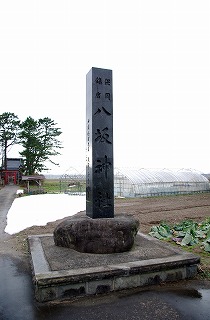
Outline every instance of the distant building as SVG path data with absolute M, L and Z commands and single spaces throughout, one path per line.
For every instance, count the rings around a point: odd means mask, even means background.
M 34 192 L 34 194 L 39 193 L 43 193 L 42 186 L 43 182 L 46 176 L 42 175 L 35 174 L 35 175 L 22 176 L 22 184 L 27 188 L 26 192 L 29 193 L 33 192 L 30 189 L 30 184 L 33 185 L 37 186 L 37 190 L 33 190 Z
M 16 185 L 20 183 L 22 176 L 23 163 L 23 159 L 21 158 L 7 158 L 7 162 L 6 169 L 5 168 L 5 164 L 3 164 L 0 171 L 1 173 L 1 178 L 4 182 L 5 185 Z

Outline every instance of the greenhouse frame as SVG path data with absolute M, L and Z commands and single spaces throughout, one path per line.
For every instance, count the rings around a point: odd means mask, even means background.
M 140 169 L 120 168 L 115 169 L 114 188 L 115 197 L 144 197 L 157 196 L 179 194 L 185 194 L 205 192 L 210 192 L 210 185 L 209 180 L 200 173 L 194 170 L 190 169 L 146 169 L 142 168 Z
M 72 195 L 83 195 L 85 194 L 86 186 L 86 178 L 85 174 L 75 173 L 73 174 L 64 174 L 60 177 L 59 182 L 60 180 L 60 190 L 61 194 L 63 192 Z

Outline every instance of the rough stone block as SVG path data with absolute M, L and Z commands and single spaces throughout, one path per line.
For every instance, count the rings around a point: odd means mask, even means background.
M 107 293 L 113 291 L 113 283 L 112 279 L 104 279 L 106 280 L 95 281 L 89 282 L 87 285 L 87 293 L 90 294 L 94 294 Z
M 187 266 L 186 269 L 186 278 L 191 278 L 195 277 L 196 273 L 197 275 L 198 270 L 198 266 L 195 264 L 193 265 Z
M 140 284 L 140 275 L 135 275 L 131 276 L 127 276 L 121 277 L 115 279 L 114 286 L 115 290 L 119 290 L 123 289 L 132 288 L 138 287 Z
M 59 289 L 59 296 L 64 299 L 73 297 L 78 296 L 82 296 L 86 295 L 86 284 L 84 283 L 78 283 L 76 284 L 69 284 L 64 286 L 60 286 Z
M 57 292 L 57 287 L 50 287 L 42 288 L 40 291 L 38 287 L 36 287 L 35 294 L 37 301 L 44 302 L 55 300 L 58 297 Z
M 138 231 L 139 224 L 138 220 L 131 217 L 120 216 L 118 217 L 108 219 L 91 219 L 86 216 L 84 217 L 73 217 L 69 218 L 62 222 L 55 228 L 54 233 L 54 239 L 55 245 L 65 247 L 73 248 L 80 252 L 104 254 L 105 253 L 113 253 L 129 251 L 133 246 L 135 237 Z

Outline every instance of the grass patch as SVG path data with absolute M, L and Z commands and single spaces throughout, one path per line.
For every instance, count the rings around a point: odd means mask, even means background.
M 84 181 L 75 181 L 73 180 L 63 181 L 59 179 L 45 179 L 40 187 L 35 182 L 31 182 L 29 188 L 29 193 L 26 185 L 22 185 L 20 186 L 24 191 L 24 195 L 28 195 L 46 193 L 50 194 L 67 193 L 77 193 L 86 192 L 86 182 Z
M 60 180 L 56 179 L 45 179 L 43 185 L 43 190 L 44 188 L 45 192 L 50 193 L 59 193 L 61 192 L 60 187 Z
M 45 181 L 44 179 L 43 189 L 48 193 L 70 193 L 85 192 L 86 190 L 86 183 L 83 181 L 64 181 L 56 179 L 46 179 Z

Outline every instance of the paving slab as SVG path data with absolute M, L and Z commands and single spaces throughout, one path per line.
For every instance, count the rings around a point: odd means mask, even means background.
M 128 252 L 109 254 L 99 254 L 81 253 L 73 249 L 55 246 L 52 234 L 34 235 L 28 237 L 29 246 L 31 257 L 32 273 L 36 299 L 40 302 L 71 299 L 73 297 L 82 297 L 86 296 L 112 292 L 124 289 L 139 287 L 192 278 L 197 274 L 197 267 L 201 258 L 195 255 L 139 232 L 136 237 L 134 247 Z

